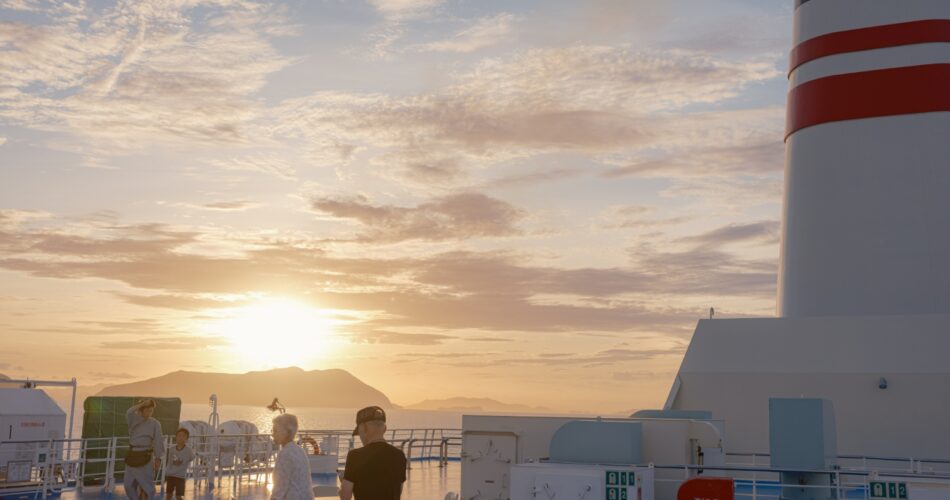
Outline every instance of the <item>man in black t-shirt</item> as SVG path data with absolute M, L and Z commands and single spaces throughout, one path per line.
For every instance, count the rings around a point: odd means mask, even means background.
M 402 451 L 386 442 L 385 438 L 386 426 L 386 416 L 384 410 L 376 405 L 362 409 L 357 413 L 355 430 L 352 435 L 358 435 L 364 447 L 351 450 L 348 454 L 340 492 L 340 500 L 351 500 L 355 496 L 355 500 L 399 500 L 406 477 L 407 459 Z

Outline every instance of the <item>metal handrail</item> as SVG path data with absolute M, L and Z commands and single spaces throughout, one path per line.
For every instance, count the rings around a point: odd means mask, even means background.
M 845 455 L 839 455 L 836 457 L 840 459 L 857 460 L 888 461 L 899 462 L 907 462 L 911 461 L 929 463 L 950 464 L 950 459 L 922 458 L 908 457 L 888 456 L 858 455 L 847 454 Z M 733 452 L 725 453 L 726 456 L 770 457 L 770 453 Z

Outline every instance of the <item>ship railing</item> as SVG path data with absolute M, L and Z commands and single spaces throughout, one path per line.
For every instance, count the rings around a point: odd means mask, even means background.
M 950 474 L 924 474 L 905 472 L 885 473 L 873 470 L 865 471 L 849 471 L 837 469 L 829 469 L 815 470 L 805 469 L 725 465 L 721 466 L 695 465 L 666 465 L 648 464 L 657 471 L 667 471 L 674 474 L 654 475 L 654 485 L 669 484 L 674 490 L 685 481 L 697 477 L 729 477 L 735 481 L 735 498 L 749 499 L 753 500 L 782 498 L 782 488 L 791 488 L 821 492 L 834 492 L 834 496 L 828 495 L 828 498 L 869 500 L 871 496 L 871 484 L 879 480 L 913 482 L 920 479 L 950 495 Z M 828 476 L 828 484 L 781 483 L 782 473 Z
M 103 437 L 95 438 L 24 441 L 7 441 L 0 443 L 0 492 L 29 494 L 38 498 L 68 489 L 88 487 L 101 487 L 103 493 L 113 493 L 117 484 L 123 481 L 124 459 L 129 447 L 127 437 Z M 244 480 L 267 485 L 272 471 L 277 448 L 269 434 L 212 434 L 204 436 L 190 436 L 189 443 L 196 457 L 189 467 L 189 477 L 194 478 L 196 491 L 202 488 L 213 489 L 227 483 L 236 492 Z M 406 453 L 409 462 L 438 461 L 440 467 L 461 458 L 461 429 L 430 428 L 426 429 L 394 429 L 387 431 L 386 439 Z M 351 430 L 303 430 L 298 433 L 298 438 L 332 436 L 337 449 L 324 451 L 337 454 L 339 466 L 344 466 L 347 453 L 359 444 Z M 156 473 L 156 481 L 163 489 L 166 470 L 166 456 L 162 456 L 160 466 Z M 165 448 L 175 447 L 175 437 L 166 435 Z
M 270 436 L 261 434 L 213 434 L 205 436 L 193 436 L 189 438 L 189 445 L 195 453 L 195 459 L 189 466 L 188 476 L 194 478 L 196 490 L 202 488 L 212 489 L 225 483 L 222 479 L 226 476 L 231 487 L 236 491 L 246 479 L 268 484 L 276 449 Z M 75 447 L 79 450 L 76 486 L 101 486 L 103 493 L 113 493 L 117 484 L 123 482 L 124 468 L 123 460 L 129 448 L 128 439 L 123 437 L 85 438 Z M 164 488 L 167 456 L 159 456 L 160 466 L 156 472 L 156 482 Z M 164 444 L 167 451 L 175 446 L 175 437 L 166 435 Z
M 245 481 L 268 484 L 273 467 L 277 449 L 270 435 L 262 434 L 213 434 L 201 436 L 190 436 L 189 445 L 195 453 L 195 459 L 189 466 L 188 476 L 194 478 L 196 491 L 202 489 L 212 490 L 224 484 L 226 479 L 234 494 Z M 175 438 L 168 436 L 166 446 L 167 450 L 175 446 Z M 160 475 L 164 488 L 165 466 L 164 457 Z
M 31 494 L 36 498 L 44 498 L 76 484 L 82 466 L 81 459 L 82 440 L 78 439 L 64 440 L 37 440 L 5 441 L 0 444 L 0 494 Z
M 438 461 L 440 467 L 444 467 L 451 461 L 459 461 L 461 456 L 462 436 L 462 429 L 444 428 L 420 428 L 416 429 L 388 429 L 385 436 L 388 442 L 399 448 L 406 454 L 408 461 L 407 466 L 411 467 L 412 461 L 419 462 Z M 298 437 L 311 437 L 318 441 L 325 436 L 331 435 L 338 437 L 338 445 L 337 454 L 340 465 L 343 466 L 348 452 L 359 445 L 358 437 L 352 435 L 352 430 L 302 430 L 298 432 Z
M 950 459 L 905 457 L 896 456 L 850 455 L 837 455 L 837 465 L 840 470 L 855 471 L 876 471 L 884 473 L 941 474 L 950 474 Z M 769 453 L 726 453 L 726 460 L 728 465 L 751 466 L 768 465 L 771 457 Z

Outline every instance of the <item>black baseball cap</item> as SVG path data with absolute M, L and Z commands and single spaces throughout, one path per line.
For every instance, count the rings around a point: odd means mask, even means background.
M 386 422 L 386 415 L 384 410 L 378 406 L 369 406 L 358 411 L 356 417 L 356 426 L 353 431 L 352 435 L 357 435 L 359 426 L 360 424 L 373 421 L 379 421 Z

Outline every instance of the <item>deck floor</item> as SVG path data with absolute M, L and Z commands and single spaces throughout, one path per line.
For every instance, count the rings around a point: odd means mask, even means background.
M 460 486 L 460 462 L 454 461 L 441 468 L 436 460 L 429 462 L 413 462 L 407 474 L 407 480 L 402 497 L 408 500 L 443 500 L 446 494 L 451 491 L 459 492 Z M 196 492 L 194 479 L 188 481 L 185 498 L 189 500 L 224 500 L 269 499 L 268 489 L 263 480 L 259 481 L 255 478 L 250 479 L 246 478 L 237 485 L 231 478 L 225 477 L 219 487 L 209 490 L 203 482 L 200 489 Z M 79 490 L 68 490 L 58 495 L 61 500 L 116 499 L 126 498 L 120 483 L 111 494 L 104 492 L 101 487 L 86 487 Z M 319 498 L 336 498 L 336 484 L 327 488 L 321 488 L 325 490 Z M 32 495 L 25 495 L 19 498 L 37 498 Z M 331 476 L 329 483 L 334 482 Z

